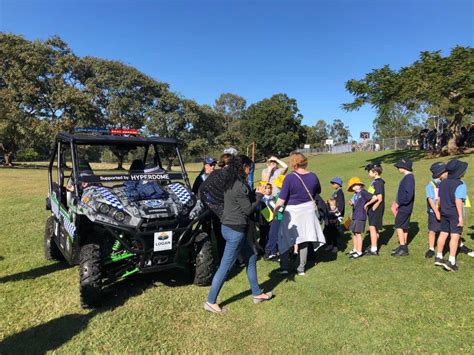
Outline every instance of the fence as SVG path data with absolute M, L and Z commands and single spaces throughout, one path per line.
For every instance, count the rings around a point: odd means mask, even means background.
M 393 138 L 386 138 L 373 141 L 368 141 L 360 143 L 347 144 L 343 144 L 331 146 L 326 146 L 323 148 L 300 149 L 296 150 L 305 154 L 336 154 L 360 151 L 372 151 L 395 150 L 414 149 L 418 147 L 418 141 L 412 137 L 395 137 Z

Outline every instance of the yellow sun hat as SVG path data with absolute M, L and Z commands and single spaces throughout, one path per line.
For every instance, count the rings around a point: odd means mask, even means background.
M 364 184 L 360 178 L 358 177 L 353 177 L 349 179 L 348 184 L 348 191 L 351 192 L 354 185 L 360 185 L 364 186 Z
M 281 189 L 283 184 L 284 178 L 285 180 L 285 175 L 281 175 L 277 176 L 274 180 L 274 184 L 277 188 Z

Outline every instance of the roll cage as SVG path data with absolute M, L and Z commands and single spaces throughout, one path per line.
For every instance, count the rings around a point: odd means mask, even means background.
M 102 135 L 96 136 L 92 135 L 63 133 L 57 133 L 54 144 L 50 162 L 48 168 L 48 189 L 50 197 L 56 190 L 56 197 L 60 205 L 65 204 L 64 169 L 66 167 L 65 158 L 63 154 L 66 147 L 70 149 L 71 154 L 72 170 L 70 178 L 75 188 L 74 189 L 75 199 L 80 198 L 78 185 L 82 182 L 100 182 L 100 176 L 88 177 L 81 177 L 79 169 L 79 160 L 76 147 L 81 145 L 88 146 L 103 146 L 128 147 L 144 147 L 144 152 L 143 161 L 146 162 L 151 146 L 154 150 L 153 162 L 162 168 L 162 158 L 158 152 L 158 146 L 168 147 L 170 153 L 174 152 L 179 162 L 181 172 L 171 173 L 166 174 L 170 180 L 183 180 L 186 186 L 190 189 L 191 187 L 188 175 L 186 171 L 182 157 L 178 148 L 179 143 L 176 139 L 160 137 L 133 137 Z M 108 180 L 120 182 L 134 180 L 160 180 L 160 176 L 156 175 L 119 173 L 112 175 L 106 175 Z M 57 187 L 53 181 L 53 170 L 55 162 L 57 163 Z M 50 201 L 47 201 L 47 208 L 50 209 Z

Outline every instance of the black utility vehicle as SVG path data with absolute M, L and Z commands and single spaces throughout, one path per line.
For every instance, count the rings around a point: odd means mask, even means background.
M 49 191 L 46 204 L 52 215 L 46 221 L 44 243 L 45 255 L 48 260 L 65 260 L 71 264 L 80 264 L 80 293 L 81 305 L 85 308 L 100 306 L 103 289 L 113 283 L 136 273 L 154 272 L 179 267 L 189 267 L 195 284 L 206 285 L 210 283 L 214 270 L 214 262 L 210 237 L 202 229 L 202 223 L 208 213 L 192 193 L 189 181 L 176 140 L 167 138 L 111 135 L 96 131 L 96 135 L 59 133 L 56 138 L 48 174 Z M 179 160 L 179 171 L 166 171 L 162 164 L 170 158 Z M 119 169 L 121 161 L 132 161 L 128 170 Z M 107 161 L 110 163 L 89 163 L 92 161 Z

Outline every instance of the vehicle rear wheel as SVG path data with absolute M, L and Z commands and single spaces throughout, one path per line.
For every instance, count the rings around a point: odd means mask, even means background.
M 194 277 L 193 284 L 201 286 L 206 286 L 211 284 L 215 269 L 214 253 L 213 255 L 211 238 L 209 237 L 207 233 L 202 232 L 196 236 L 194 249 L 195 253 L 194 272 Z
M 54 216 L 50 216 L 46 221 L 44 237 L 44 253 L 47 260 L 61 261 L 65 260 L 61 252 L 54 239 L 55 221 Z
M 81 306 L 84 308 L 94 308 L 99 306 L 101 302 L 102 292 L 102 254 L 101 245 L 94 243 L 89 243 L 82 246 L 80 253 L 80 294 Z

